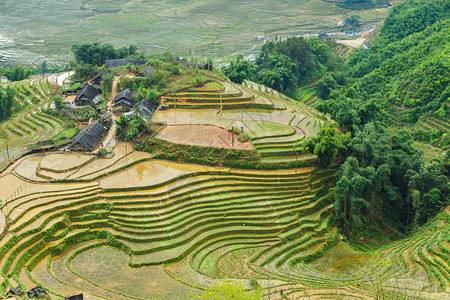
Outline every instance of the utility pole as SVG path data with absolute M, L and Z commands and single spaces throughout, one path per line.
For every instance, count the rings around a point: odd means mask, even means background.
M 222 98 L 222 93 L 225 91 L 221 89 L 220 91 L 219 89 L 220 99 L 220 112 L 221 114 L 223 109 Z
M 176 109 L 176 92 L 172 93 L 174 94 L 174 109 Z

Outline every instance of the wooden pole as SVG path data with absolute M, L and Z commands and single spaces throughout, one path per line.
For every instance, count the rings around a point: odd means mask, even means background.
M 220 95 L 220 113 L 222 113 L 223 106 L 222 105 L 222 95 L 223 91 L 221 90 L 219 91 Z
M 232 125 L 232 133 L 231 131 L 232 135 L 232 147 L 234 147 L 234 128 Z

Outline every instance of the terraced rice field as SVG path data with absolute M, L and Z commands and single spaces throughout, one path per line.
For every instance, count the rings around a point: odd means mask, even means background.
M 50 104 L 50 83 L 45 79 L 23 81 L 11 83 L 17 91 L 16 100 L 24 108 L 22 112 L 13 116 L 8 120 L 0 125 L 0 170 L 4 169 L 10 161 L 14 161 L 24 154 L 30 151 L 30 147 L 36 147 L 41 142 L 50 140 L 60 134 L 66 126 L 66 123 L 60 119 L 41 112 L 43 108 L 49 108 Z
M 289 162 L 314 159 L 313 155 L 301 152 L 301 144 L 309 137 L 315 135 L 322 125 L 329 121 L 325 116 L 312 108 L 288 98 L 271 89 L 249 81 L 243 86 L 227 82 L 223 82 L 214 89 L 194 89 L 169 95 L 163 99 L 166 110 L 160 109 L 153 118 L 154 122 L 166 123 L 171 134 L 170 136 L 163 130 L 159 138 L 174 142 L 173 137 L 180 136 L 177 142 L 183 144 L 206 146 L 205 142 L 211 138 L 211 143 L 223 148 L 237 148 L 232 143 L 233 139 L 230 135 L 232 128 L 236 139 L 244 137 L 249 140 L 264 162 Z M 228 130 L 230 134 L 215 135 L 213 142 L 205 125 L 212 125 L 223 130 Z M 186 134 L 186 126 L 197 129 Z M 177 135 L 177 129 L 181 131 Z M 219 143 L 216 139 L 222 139 Z
M 316 103 L 319 100 L 317 95 L 316 94 L 316 88 L 314 85 L 310 86 L 309 85 L 299 89 L 298 93 L 299 101 L 307 105 L 312 105 Z
M 416 124 L 414 129 L 416 129 L 420 128 L 426 131 L 434 130 L 438 130 L 448 134 L 450 131 L 450 120 L 448 119 L 443 119 L 435 117 L 428 117 Z
M 182 285 L 184 291 L 199 292 L 183 285 L 187 284 L 204 289 L 208 284 L 219 281 L 209 262 L 219 259 L 224 250 L 251 249 L 259 250 L 251 264 L 263 278 L 273 271 L 262 268 L 268 260 L 267 254 L 275 255 L 286 248 L 299 250 L 290 257 L 285 257 L 280 265 L 292 263 L 315 252 L 305 251 L 289 237 L 303 236 L 320 241 L 318 249 L 336 241 L 336 232 L 329 227 L 327 219 L 329 203 L 327 196 L 318 196 L 314 193 L 330 183 L 332 173 L 317 171 L 312 168 L 293 170 L 257 172 L 223 169 L 193 165 L 182 165 L 161 161 L 149 161 L 146 153 L 134 152 L 135 156 L 129 164 L 101 174 L 95 178 L 89 179 L 82 175 L 78 177 L 74 174 L 96 162 L 91 156 L 65 154 L 64 160 L 71 162 L 71 168 L 61 169 L 54 154 L 30 157 L 17 164 L 11 174 L 0 178 L 0 182 L 14 178 L 27 185 L 26 190 L 9 199 L 2 211 L 10 221 L 0 243 L 2 273 L 4 277 L 3 288 L 21 283 L 30 288 L 36 281 L 55 295 L 66 295 L 78 289 L 92 295 L 114 299 L 141 298 L 163 292 L 162 286 L 168 286 L 168 299 L 179 299 L 175 295 Z M 109 258 L 115 258 L 113 266 L 122 266 L 128 277 L 141 272 L 167 273 L 164 284 L 146 288 L 149 294 L 145 295 L 130 291 L 125 284 L 101 283 L 100 274 L 95 274 L 95 268 L 85 268 L 80 257 L 86 251 L 93 253 L 94 265 L 109 252 L 114 252 Z M 39 175 L 43 170 L 73 180 L 51 180 Z M 35 179 L 25 181 L 24 173 L 34 166 Z M 305 216 L 304 227 L 296 229 L 299 211 Z M 144 267 L 140 271 L 128 267 Z M 190 273 L 198 274 L 193 278 Z
M 21 285 L 26 291 L 39 284 L 54 298 L 61 298 L 82 292 L 86 299 L 188 299 L 210 286 L 230 280 L 251 289 L 256 280 L 267 299 L 393 299 L 407 295 L 410 299 L 444 299 L 449 297 L 450 277 L 450 209 L 446 210 L 424 229 L 412 237 L 376 251 L 349 249 L 331 222 L 332 198 L 336 168 L 322 169 L 314 167 L 314 155 L 298 153 L 303 140 L 317 132 L 321 124 L 330 121 L 314 110 L 262 86 L 243 87 L 229 83 L 210 84 L 207 89 L 195 89 L 167 96 L 167 110 L 158 110 L 153 121 L 164 122 L 169 126 L 216 126 L 226 130 L 243 127 L 245 135 L 264 161 L 270 163 L 303 160 L 309 162 L 309 167 L 266 170 L 247 170 L 178 163 L 154 159 L 151 154 L 132 150 L 131 144 L 119 142 L 111 158 L 101 158 L 88 154 L 54 153 L 30 155 L 18 161 L 0 176 L 0 198 L 2 202 L 0 220 L 0 294 L 5 294 L 10 288 Z M 221 108 L 218 90 L 223 90 Z
M 0 242 L 1 292 L 19 284 L 27 290 L 39 284 L 55 298 L 83 292 L 87 299 L 181 299 L 200 292 L 207 287 L 229 279 L 250 287 L 250 279 L 256 279 L 269 299 L 281 299 L 280 291 L 290 299 L 357 298 L 376 299 L 382 292 L 386 298 L 405 293 L 416 299 L 445 299 L 449 289 L 450 211 L 446 211 L 423 231 L 408 239 L 375 252 L 356 252 L 343 245 L 336 230 L 330 223 L 331 201 L 327 190 L 334 185 L 334 170 L 320 170 L 312 167 L 284 170 L 261 171 L 228 169 L 176 163 L 150 159 L 145 152 L 122 153 L 120 148 L 115 157 L 108 160 L 86 155 L 65 154 L 64 160 L 71 162 L 71 168 L 63 169 L 56 163 L 49 163 L 59 159 L 53 154 L 32 156 L 15 164 L 10 173 L 0 176 L 0 187 L 9 186 L 0 190 L 2 200 L 15 189 L 21 189 L 3 205 L 2 212 L 8 220 Z M 37 176 L 26 180 L 24 172 L 41 173 L 42 165 L 48 174 L 60 174 L 58 180 Z M 350 268 L 345 268 L 345 256 L 354 260 Z M 94 177 L 85 176 L 84 169 L 90 169 Z M 129 163 L 120 166 L 118 162 L 127 158 Z M 313 262 L 319 258 L 320 264 Z
M 255 40 L 255 36 L 265 36 L 270 39 L 281 36 L 340 31 L 337 23 L 354 14 L 361 16 L 364 23 L 368 25 L 380 22 L 386 17 L 388 9 L 350 11 L 321 0 L 255 1 L 235 1 L 232 6 L 227 2 L 216 0 L 169 1 L 161 0 L 148 1 L 132 0 L 123 1 L 113 0 L 105 1 L 100 0 L 84 1 L 79 0 L 65 1 L 48 0 L 44 2 L 37 0 L 16 1 L 3 0 L 3 7 L 8 8 L 0 11 L 3 27 L 0 33 L 0 64 L 6 64 L 12 61 L 33 64 L 44 59 L 50 62 L 65 64 L 68 60 L 67 52 L 73 44 L 84 42 L 90 43 L 94 42 L 109 43 L 119 46 L 134 44 L 144 51 L 159 53 L 169 50 L 176 56 L 188 56 L 189 51 L 194 50 L 198 55 L 229 59 L 227 56 L 237 53 L 256 55 L 263 42 Z

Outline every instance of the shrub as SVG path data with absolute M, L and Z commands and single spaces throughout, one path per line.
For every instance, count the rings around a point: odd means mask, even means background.
M 104 148 L 100 148 L 97 154 L 100 158 L 102 158 L 106 157 L 107 153 L 107 152 Z

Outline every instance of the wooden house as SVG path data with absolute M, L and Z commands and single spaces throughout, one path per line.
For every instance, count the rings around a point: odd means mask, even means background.
M 123 110 L 130 111 L 134 106 L 134 99 L 131 97 L 133 96 L 131 90 L 129 89 L 127 89 L 117 94 L 113 100 L 113 106 L 116 107 L 122 107 L 125 109 Z
M 84 105 L 91 104 L 91 101 L 99 95 L 100 91 L 95 88 L 89 84 L 88 84 L 79 92 L 75 99 L 75 104 L 78 105 Z
M 96 121 L 82 128 L 75 137 L 71 144 L 69 146 L 70 151 L 80 151 L 91 152 L 97 148 L 101 145 L 103 136 L 106 134 L 106 129 L 98 122 Z

